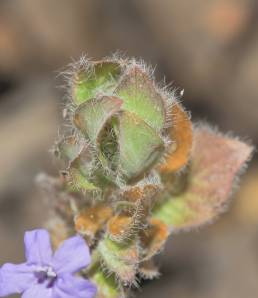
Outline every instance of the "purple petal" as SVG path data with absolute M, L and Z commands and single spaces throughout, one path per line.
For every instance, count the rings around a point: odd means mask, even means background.
M 97 292 L 96 286 L 87 280 L 80 277 L 75 277 L 70 274 L 66 274 L 64 275 L 58 279 L 53 290 L 53 298 L 75 298 L 73 297 L 80 298 L 94 298 Z
M 25 243 L 25 252 L 28 264 L 47 265 L 51 262 L 52 255 L 52 251 L 50 237 L 48 231 L 43 229 L 39 229 L 31 231 L 25 233 L 24 241 Z
M 53 289 L 51 288 L 47 288 L 45 284 L 39 284 L 32 286 L 23 293 L 22 298 L 52 298 L 53 296 Z
M 32 285 L 36 283 L 36 278 L 34 275 L 33 270 L 34 272 L 34 268 L 33 266 L 29 266 L 26 264 L 18 264 L 20 265 L 11 264 L 7 263 L 0 268 L 0 297 L 3 297 L 12 294 L 17 293 L 21 293 Z
M 89 249 L 84 239 L 80 236 L 76 236 L 68 239 L 63 242 L 63 243 L 58 249 L 54 255 L 52 262 L 52 266 L 57 274 L 70 273 L 74 273 L 81 270 L 81 269 L 86 267 L 90 262 L 90 256 Z

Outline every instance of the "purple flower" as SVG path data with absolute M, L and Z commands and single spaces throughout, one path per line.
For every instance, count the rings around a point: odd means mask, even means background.
M 50 237 L 48 231 L 43 229 L 38 229 L 26 233 L 24 238 L 25 246 L 25 251 L 27 262 L 17 265 L 7 263 L 0 268 L 0 298 L 15 293 L 22 293 L 22 298 L 93 298 L 96 294 L 96 287 L 87 280 L 80 277 L 75 277 L 73 274 L 86 267 L 90 262 L 90 255 L 88 246 L 82 237 L 76 236 L 66 239 L 63 243 L 53 255 L 52 251 Z

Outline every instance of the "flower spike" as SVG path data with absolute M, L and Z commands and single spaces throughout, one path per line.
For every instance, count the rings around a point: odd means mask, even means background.
M 6 265 L 1 268 L 0 283 L 6 286 L 0 290 L 1 295 L 15 292 L 24 293 L 22 298 L 41 297 L 53 298 L 64 297 L 92 298 L 95 294 L 95 288 L 89 281 L 95 282 L 97 289 L 96 298 L 124 298 L 128 296 L 132 286 L 138 286 L 141 278 L 150 279 L 159 277 L 159 272 L 154 261 L 154 256 L 161 252 L 170 235 L 179 230 L 190 230 L 211 221 L 224 211 L 236 180 L 252 154 L 253 147 L 238 139 L 223 135 L 204 125 L 197 126 L 192 123 L 189 113 L 178 100 L 175 92 L 156 84 L 152 70 L 141 61 L 113 56 L 99 61 L 82 59 L 69 70 L 68 83 L 68 101 L 65 109 L 69 117 L 65 117 L 64 137 L 58 142 L 55 150 L 56 156 L 62 160 L 64 165 L 60 179 L 46 178 L 44 187 L 52 199 L 50 207 L 52 216 L 47 223 L 56 247 L 61 240 L 66 240 L 56 253 L 52 256 L 49 237 L 46 232 L 40 231 L 27 235 L 26 242 L 29 248 L 26 252 L 28 262 L 18 266 Z M 83 239 L 87 240 L 92 256 L 92 262 L 90 263 L 89 251 Z M 74 273 L 81 270 L 81 277 L 74 277 Z M 82 235 L 70 238 L 75 233 Z

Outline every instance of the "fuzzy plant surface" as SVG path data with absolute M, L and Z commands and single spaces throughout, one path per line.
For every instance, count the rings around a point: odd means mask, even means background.
M 166 242 L 172 234 L 185 230 L 190 230 L 213 221 L 225 208 L 236 182 L 236 178 L 250 158 L 253 150 L 252 146 L 234 137 L 222 134 L 206 124 L 193 124 L 188 113 L 179 102 L 176 92 L 160 85 L 155 82 L 152 69 L 134 59 L 114 58 L 107 58 L 100 61 L 91 61 L 84 57 L 78 62 L 73 64 L 65 74 L 68 90 L 67 102 L 64 111 L 65 135 L 59 138 L 53 151 L 62 163 L 62 169 L 58 178 L 41 175 L 39 181 L 48 194 L 51 213 L 47 226 L 55 246 L 76 233 L 84 237 L 90 247 L 92 258 L 91 263 L 81 274 L 97 286 L 97 298 L 121 298 L 130 296 L 131 289 L 137 286 L 142 279 L 153 279 L 160 275 L 154 261 L 154 256 L 161 252 Z

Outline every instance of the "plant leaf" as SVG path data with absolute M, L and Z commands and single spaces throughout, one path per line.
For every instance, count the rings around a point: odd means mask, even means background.
M 166 193 L 163 201 L 153 209 L 153 216 L 161 220 L 172 227 L 172 229 L 188 229 L 209 222 L 225 209 L 225 205 L 231 193 L 234 181 L 236 176 L 243 167 L 245 163 L 250 157 L 253 148 L 245 143 L 233 138 L 228 137 L 214 132 L 208 127 L 199 127 L 194 130 L 194 141 L 191 159 L 192 163 L 189 169 L 188 182 L 185 190 L 180 194 L 174 195 Z

